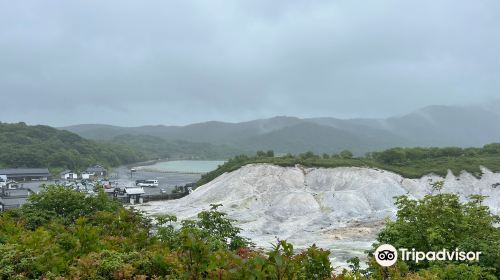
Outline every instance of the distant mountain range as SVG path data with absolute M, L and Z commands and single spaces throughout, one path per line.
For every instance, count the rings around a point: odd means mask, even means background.
M 237 123 L 230 123 L 213 121 L 182 126 L 166 126 L 162 125 L 133 127 L 124 127 L 96 124 L 84 124 L 61 128 L 78 134 L 83 137 L 96 140 L 106 140 L 119 139 L 121 135 L 152 136 L 171 141 L 177 140 L 227 146 L 235 149 L 247 151 L 266 150 L 271 149 L 279 153 L 298 153 L 308 151 L 319 153 L 336 153 L 347 148 L 357 154 L 399 146 L 405 147 L 418 146 L 481 146 L 488 143 L 500 142 L 500 100 L 487 106 L 430 106 L 406 115 L 384 119 L 360 119 L 312 118 L 303 119 L 283 116 Z

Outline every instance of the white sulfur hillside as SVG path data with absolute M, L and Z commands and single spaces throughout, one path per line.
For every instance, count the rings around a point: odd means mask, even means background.
M 458 177 L 450 173 L 444 178 L 433 176 L 425 176 L 419 179 L 407 179 L 397 174 L 382 170 L 355 167 L 323 168 L 281 167 L 267 164 L 252 164 L 222 175 L 199 188 L 188 196 L 178 200 L 153 202 L 138 207 L 150 214 L 173 213 L 182 219 L 194 217 L 199 211 L 208 209 L 210 204 L 215 203 L 223 204 L 222 210 L 238 221 L 237 223 L 243 230 L 243 235 L 251 238 L 258 246 L 267 248 L 276 241 L 276 237 L 289 240 L 299 248 L 308 246 L 316 243 L 319 247 L 331 249 L 336 263 L 341 265 L 348 257 L 363 256 L 363 251 L 369 248 L 386 217 L 393 218 L 396 212 L 393 202 L 393 196 L 405 194 L 419 198 L 431 192 L 430 183 L 443 179 L 445 183 L 442 192 L 451 192 L 459 194 L 463 198 L 472 194 L 479 194 L 488 196 L 485 202 L 495 214 L 500 214 L 500 174 L 483 169 L 483 176 L 479 179 L 465 172 Z

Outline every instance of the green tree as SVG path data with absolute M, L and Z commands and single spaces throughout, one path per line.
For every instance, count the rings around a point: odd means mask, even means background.
M 202 234 L 202 237 L 211 239 L 212 243 L 217 247 L 221 246 L 222 247 L 234 250 L 243 247 L 247 247 L 252 244 L 249 240 L 239 235 L 241 229 L 233 225 L 234 220 L 228 218 L 226 213 L 221 212 L 217 210 L 222 204 L 211 204 L 211 209 L 208 211 L 203 211 L 198 214 L 198 219 L 195 224 L 200 230 Z
M 344 151 L 341 151 L 339 155 L 340 155 L 340 157 L 345 159 L 349 159 L 353 158 L 353 153 L 351 151 L 347 150 L 342 150 Z
M 482 149 L 482 152 L 488 154 L 500 154 L 500 143 L 493 143 L 485 145 L 484 146 Z
M 78 218 L 91 215 L 99 211 L 112 211 L 117 210 L 120 206 L 117 202 L 109 200 L 104 192 L 100 191 L 97 196 L 88 196 L 83 193 L 72 190 L 62 186 L 51 185 L 47 186 L 43 186 L 41 192 L 30 195 L 28 199 L 28 204 L 23 205 L 21 212 L 26 220 L 29 227 L 34 229 L 48 222 L 53 217 L 57 218 L 64 224 L 68 225 L 74 223 Z
M 392 148 L 379 153 L 377 153 L 377 158 L 378 160 L 388 164 L 403 163 L 406 159 L 406 154 L 404 149 L 400 148 Z
M 299 155 L 300 158 L 303 159 L 312 159 L 317 157 L 317 155 L 316 155 L 311 151 L 306 151 L 308 152 Z
M 261 150 L 260 150 L 256 152 L 256 156 L 259 157 L 266 157 L 266 152 L 265 152 Z
M 483 253 L 477 265 L 483 268 L 481 274 L 489 269 L 496 270 L 496 277 L 500 277 L 500 229 L 494 226 L 500 221 L 500 217 L 491 214 L 488 207 L 482 204 L 484 197 L 480 196 L 471 196 L 469 202 L 461 203 L 458 195 L 454 194 L 443 193 L 434 195 L 428 195 L 420 200 L 413 200 L 406 196 L 398 196 L 395 203 L 398 209 L 396 221 L 387 221 L 386 227 L 378 234 L 377 242 L 391 244 L 397 248 L 414 248 L 418 251 L 438 251 L 443 249 L 454 250 L 458 248 L 464 251 L 479 251 Z M 417 263 L 408 260 L 406 263 L 411 271 L 416 271 L 434 266 L 437 263 L 424 261 Z

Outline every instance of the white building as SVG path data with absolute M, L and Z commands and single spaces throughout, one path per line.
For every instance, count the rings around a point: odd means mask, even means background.
M 93 175 L 95 174 L 87 172 L 83 172 L 81 175 L 81 179 L 91 179 L 95 176 Z
M 73 180 L 78 179 L 78 174 L 70 170 L 66 170 L 59 174 L 61 175 L 60 178 L 64 180 Z

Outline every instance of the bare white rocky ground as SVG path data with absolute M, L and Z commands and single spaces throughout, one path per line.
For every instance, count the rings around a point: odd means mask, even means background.
M 485 202 L 494 214 L 500 214 L 500 173 L 493 173 L 484 168 L 480 180 L 465 172 L 455 177 L 451 172 L 444 178 L 433 175 L 425 176 L 419 179 L 408 179 L 394 173 L 376 169 L 351 167 L 327 168 L 282 167 L 266 164 L 251 164 L 243 167 L 231 173 L 227 173 L 200 187 L 187 197 L 177 200 L 148 203 L 137 207 L 151 215 L 163 213 L 172 213 L 182 219 L 195 217 L 198 212 L 208 209 L 210 204 L 219 203 L 223 205 L 221 209 L 237 221 L 237 225 L 243 229 L 243 235 L 252 239 L 259 247 L 268 248 L 278 239 L 286 239 L 291 242 L 298 248 L 303 248 L 314 244 L 331 250 L 334 264 L 343 266 L 348 258 L 355 256 L 363 257 L 366 249 L 370 248 L 385 218 L 395 218 L 394 196 L 406 194 L 415 198 L 420 198 L 431 192 L 430 183 L 444 179 L 445 183 L 442 192 L 458 193 L 464 199 L 473 193 L 488 196 Z

